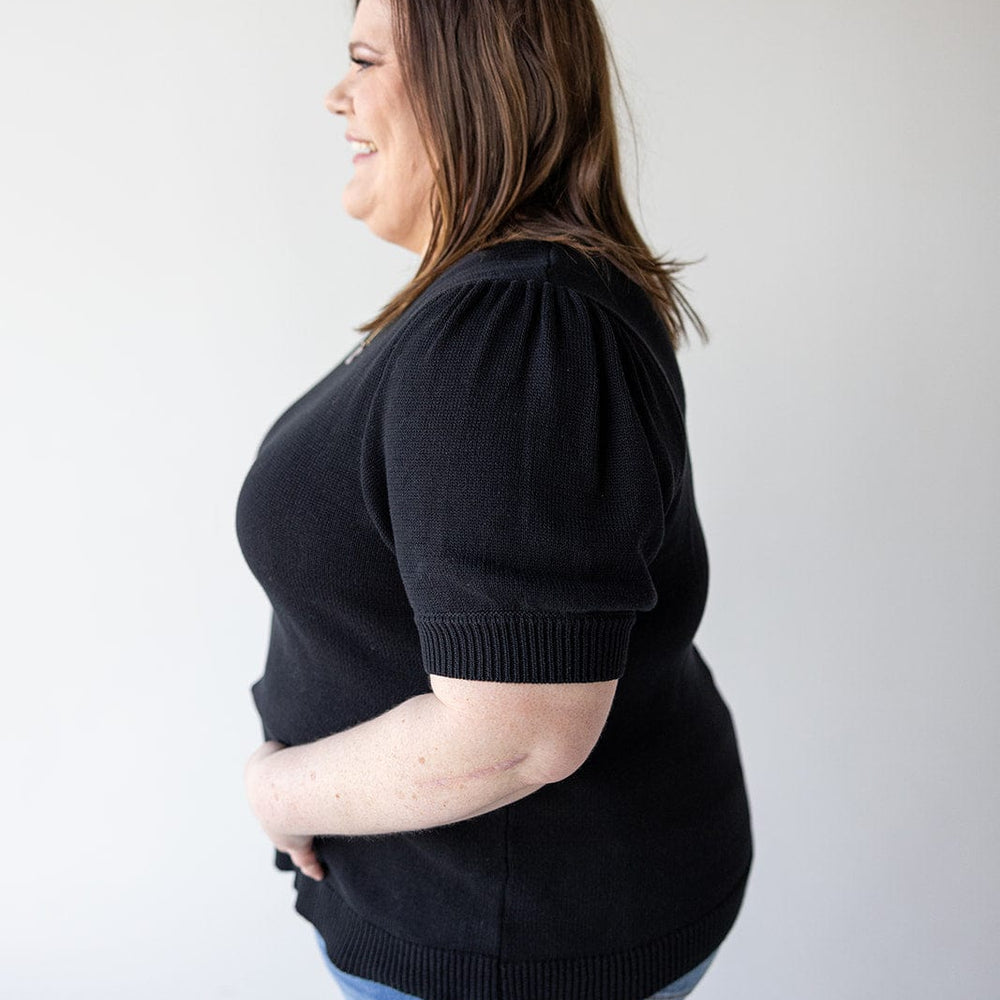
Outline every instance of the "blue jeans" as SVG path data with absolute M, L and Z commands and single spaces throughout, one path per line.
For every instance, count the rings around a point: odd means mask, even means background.
M 419 998 L 400 992 L 380 983 L 352 975 L 341 970 L 330 961 L 321 935 L 316 930 L 316 935 L 325 962 L 342 992 L 346 1000 L 421 1000 Z M 697 966 L 673 982 L 659 990 L 645 1000 L 679 1000 L 689 995 L 708 969 L 717 952 L 713 953 Z

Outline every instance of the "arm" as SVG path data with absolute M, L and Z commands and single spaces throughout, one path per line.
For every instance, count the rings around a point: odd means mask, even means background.
M 416 830 L 468 819 L 524 797 L 545 784 L 565 778 L 583 763 L 598 739 L 609 712 L 617 682 L 523 684 L 460 680 L 431 675 L 432 692 L 411 698 L 375 718 L 309 744 L 276 750 L 277 744 L 266 744 L 247 762 L 246 785 L 252 809 L 273 841 L 322 835 L 361 835 Z

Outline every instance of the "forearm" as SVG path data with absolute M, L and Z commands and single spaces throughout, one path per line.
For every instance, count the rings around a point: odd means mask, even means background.
M 283 749 L 259 762 L 248 790 L 254 812 L 267 830 L 300 835 L 363 835 L 423 829 L 467 819 L 526 796 L 546 784 L 545 773 L 522 735 L 470 725 L 470 720 L 444 705 L 433 692 L 416 696 L 377 717 L 313 743 Z

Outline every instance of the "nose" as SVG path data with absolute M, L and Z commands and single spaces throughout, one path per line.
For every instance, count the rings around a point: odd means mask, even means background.
M 329 112 L 333 114 L 347 114 L 349 109 L 349 99 L 346 86 L 346 77 L 329 90 L 324 99 L 324 105 Z

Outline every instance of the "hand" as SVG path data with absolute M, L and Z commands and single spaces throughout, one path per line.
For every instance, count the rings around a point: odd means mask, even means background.
M 291 834 L 268 828 L 268 824 L 261 816 L 256 807 L 260 794 L 261 762 L 272 755 L 286 749 L 285 744 L 272 740 L 264 743 L 251 755 L 245 766 L 244 779 L 249 801 L 262 827 L 275 847 L 290 856 L 293 864 L 305 875 L 318 881 L 323 879 L 325 874 L 321 865 L 313 850 L 313 836 L 307 835 Z

